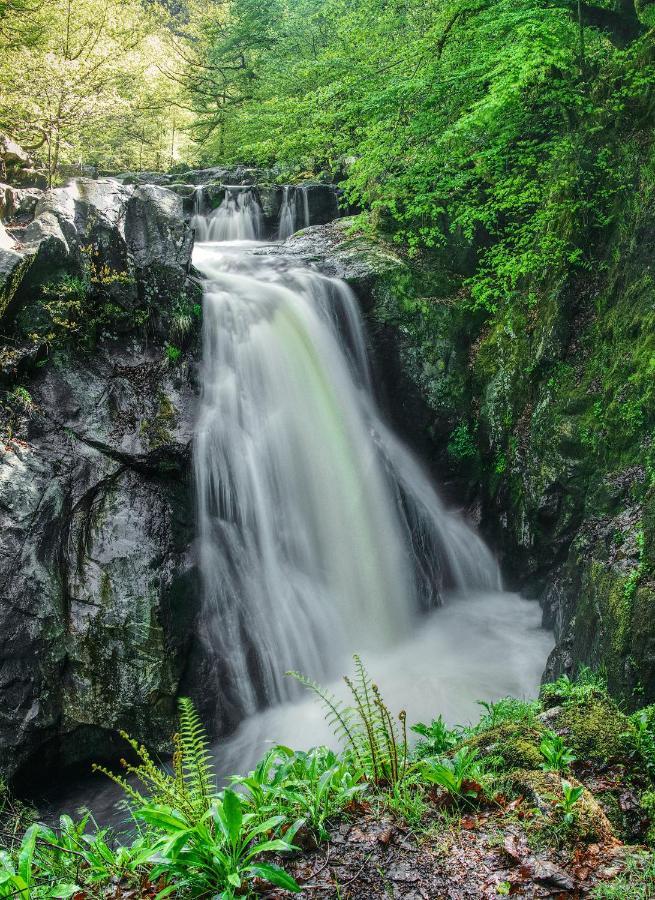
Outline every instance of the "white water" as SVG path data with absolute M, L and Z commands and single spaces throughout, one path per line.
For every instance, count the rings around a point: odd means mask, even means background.
M 247 188 L 227 186 L 225 190 L 224 198 L 220 206 L 208 215 L 203 215 L 203 187 L 198 187 L 194 193 L 194 213 L 190 225 L 195 229 L 197 241 L 255 240 L 260 237 L 262 229 L 262 214 L 253 191 Z
M 283 187 L 283 200 L 280 211 L 278 231 L 278 239 L 284 240 L 292 235 L 300 228 L 307 228 L 310 224 L 309 194 L 306 186 L 293 187 L 288 185 Z M 302 224 L 298 226 L 299 216 L 299 211 L 302 215 Z
M 355 299 L 346 285 L 277 256 L 258 254 L 258 244 L 243 239 L 247 209 L 253 214 L 252 232 L 259 216 L 253 206 L 231 206 L 228 197 L 207 228 L 232 240 L 196 244 L 193 261 L 205 278 L 202 390 L 194 459 L 198 508 L 199 558 L 203 589 L 202 637 L 222 696 L 219 722 L 239 721 L 271 706 L 276 710 L 251 719 L 241 730 L 278 721 L 284 731 L 284 704 L 297 699 L 294 683 L 283 674 L 293 668 L 324 681 L 347 669 L 351 652 L 432 678 L 460 680 L 457 703 L 510 691 L 519 695 L 535 691 L 551 638 L 538 628 L 539 609 L 515 595 L 503 594 L 498 567 L 485 545 L 459 516 L 446 510 L 421 466 L 384 423 L 375 402 L 369 376 L 365 334 Z M 509 638 L 484 626 L 486 607 L 491 620 L 504 619 Z M 448 608 L 425 616 L 446 595 L 459 597 Z M 508 660 L 506 647 L 517 642 L 526 649 Z M 432 715 L 442 711 L 436 694 L 430 698 Z M 395 670 L 389 681 L 412 688 Z M 474 640 L 462 639 L 469 618 Z M 418 670 L 409 662 L 421 658 Z
M 222 700 L 218 722 L 241 724 L 214 748 L 218 775 L 247 772 L 270 744 L 280 743 L 300 749 L 334 741 L 317 703 L 297 692 L 284 671 L 297 668 L 343 693 L 338 677 L 351 671 L 350 652 L 361 652 L 393 713 L 406 708 L 409 724 L 442 716 L 452 725 L 478 719 L 477 700 L 534 696 L 553 638 L 540 627 L 539 605 L 502 590 L 498 569 L 486 546 L 458 516 L 446 510 L 421 467 L 381 419 L 373 397 L 366 352 L 366 339 L 356 301 L 345 285 L 277 257 L 258 255 L 259 243 L 241 240 L 197 244 L 193 260 L 205 277 L 202 394 L 195 453 L 200 565 L 203 582 L 202 634 Z M 43 813 L 52 820 L 62 808 L 90 807 L 101 822 L 122 821 L 117 787 L 94 777 L 41 804 Z M 242 207 L 232 196 L 206 221 L 201 221 L 202 197 L 198 198 L 196 234 L 252 235 L 260 222 L 251 196 Z

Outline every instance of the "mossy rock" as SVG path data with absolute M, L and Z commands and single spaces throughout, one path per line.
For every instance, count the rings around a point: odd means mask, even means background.
M 609 843 L 617 840 L 611 823 L 600 805 L 588 789 L 584 788 L 581 796 L 574 806 L 575 818 L 569 826 L 564 825 L 562 808 L 558 805 L 563 801 L 562 778 L 561 773 L 532 770 L 517 770 L 508 777 L 507 782 L 515 792 L 529 799 L 542 814 L 542 833 L 550 834 L 570 844 L 581 843 Z M 569 776 L 566 780 L 574 787 L 583 787 L 579 781 Z
M 544 734 L 544 730 L 538 727 L 533 727 L 517 723 L 505 723 L 499 726 L 483 732 L 464 742 L 468 746 L 478 749 L 482 757 L 501 757 L 503 761 L 503 769 L 510 771 L 517 769 L 537 769 L 543 761 L 539 746 Z
M 624 759 L 626 754 L 626 734 L 634 729 L 628 718 L 621 712 L 612 700 L 594 698 L 587 702 L 565 706 L 553 725 L 554 730 L 564 738 L 565 742 L 574 752 L 578 760 L 599 760 L 607 762 Z

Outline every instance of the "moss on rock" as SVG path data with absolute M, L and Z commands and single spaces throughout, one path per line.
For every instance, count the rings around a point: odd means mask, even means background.
M 577 842 L 588 843 L 607 843 L 615 840 L 614 828 L 600 805 L 591 793 L 574 778 L 570 777 L 565 780 L 574 787 L 583 786 L 583 793 L 573 807 L 574 816 L 570 824 L 565 824 L 562 806 L 564 796 L 561 773 L 539 771 L 517 770 L 506 779 L 514 791 L 530 799 L 542 815 L 540 833 L 546 837 L 569 844 Z
M 585 703 L 573 704 L 564 707 L 554 723 L 555 730 L 564 738 L 566 743 L 574 752 L 578 759 L 589 759 L 607 762 L 625 757 L 625 735 L 633 729 L 628 717 L 621 712 L 612 700 L 594 698 Z
M 482 757 L 497 757 L 502 759 L 502 768 L 506 771 L 517 769 L 537 769 L 543 760 L 539 746 L 544 733 L 543 729 L 536 727 L 528 727 L 524 724 L 509 722 L 484 732 L 469 739 L 465 742 L 467 746 L 478 749 Z

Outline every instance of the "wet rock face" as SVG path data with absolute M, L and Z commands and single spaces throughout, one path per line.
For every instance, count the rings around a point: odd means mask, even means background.
M 191 551 L 193 523 L 188 476 L 193 390 L 186 372 L 170 372 L 160 359 L 150 359 L 138 350 L 112 350 L 93 360 L 71 359 L 30 382 L 31 409 L 26 414 L 25 438 L 8 439 L 0 463 L 1 572 L 0 639 L 0 689 L 4 697 L 0 743 L 10 773 L 42 750 L 56 759 L 64 737 L 69 747 L 66 762 L 87 758 L 89 752 L 104 753 L 101 735 L 86 728 L 86 740 L 76 748 L 74 734 L 82 725 L 111 730 L 124 726 L 155 746 L 167 743 L 195 603 L 195 581 Z
M 116 729 L 124 728 L 156 749 L 168 746 L 192 637 L 198 595 L 193 552 L 194 513 L 189 468 L 197 386 L 195 376 L 198 321 L 190 312 L 200 297 L 190 273 L 192 238 L 178 195 L 158 186 L 124 186 L 106 179 L 48 192 L 37 202 L 32 223 L 10 227 L 14 248 L 0 252 L 3 330 L 9 338 L 0 355 L 0 587 L 0 777 L 11 777 L 44 766 L 103 758 L 120 749 L 112 744 Z

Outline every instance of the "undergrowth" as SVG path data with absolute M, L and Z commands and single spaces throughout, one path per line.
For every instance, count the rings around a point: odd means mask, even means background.
M 281 745 L 272 747 L 251 773 L 230 778 L 227 787 L 216 783 L 207 735 L 190 700 L 179 700 L 179 723 L 170 764 L 160 764 L 143 744 L 123 734 L 129 754 L 119 774 L 101 765 L 94 768 L 120 786 L 134 827 L 128 839 L 98 825 L 88 814 L 77 821 L 63 815 L 57 828 L 30 821 L 30 814 L 0 790 L 1 807 L 0 898 L 104 897 L 112 884 L 141 895 L 235 898 L 248 895 L 265 882 L 292 893 L 302 888 L 282 864 L 296 854 L 329 842 L 337 821 L 350 816 L 389 816 L 423 841 L 439 844 L 438 834 L 453 834 L 464 818 L 480 814 L 506 817 L 507 824 L 521 824 L 532 846 L 572 852 L 587 842 L 607 839 L 609 825 L 596 801 L 580 780 L 588 763 L 574 753 L 577 734 L 559 734 L 552 720 L 553 703 L 565 713 L 584 709 L 588 703 L 612 705 L 602 678 L 584 669 L 576 680 L 564 677 L 543 688 L 539 702 L 506 698 L 481 704 L 484 713 L 476 725 L 449 727 L 441 716 L 429 724 L 418 723 L 410 730 L 420 738 L 412 748 L 407 737 L 404 712 L 394 718 L 359 657 L 355 657 L 355 674 L 345 679 L 351 696 L 350 706 L 299 674 L 293 675 L 318 695 L 341 746 L 340 752 L 322 746 L 299 752 Z M 625 722 L 624 785 L 640 785 L 644 815 L 654 814 L 655 715 L 650 707 L 629 717 L 617 712 Z M 596 888 L 595 898 L 647 898 L 638 881 L 655 873 L 651 855 L 634 855 L 614 882 Z M 519 752 L 533 764 L 528 772 L 511 762 Z M 543 712 L 550 717 L 546 728 L 539 717 Z M 532 794 L 541 798 L 537 807 L 530 801 Z

